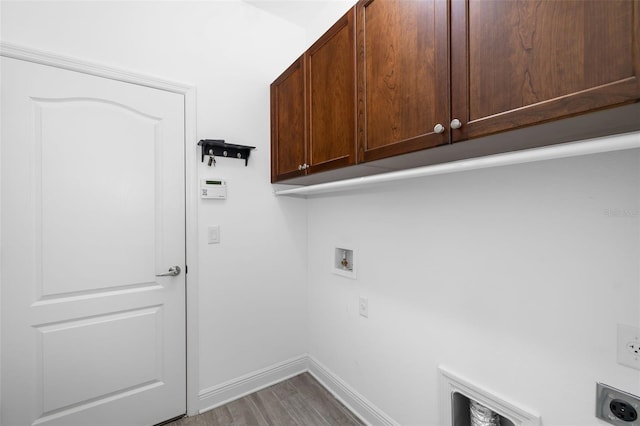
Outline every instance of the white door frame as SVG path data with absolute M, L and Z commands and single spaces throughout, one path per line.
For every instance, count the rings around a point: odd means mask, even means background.
M 186 406 L 188 415 L 199 414 L 199 377 L 198 314 L 198 246 L 197 232 L 198 214 L 198 192 L 196 128 L 196 89 L 192 86 L 161 80 L 156 78 L 133 73 L 90 62 L 6 43 L 0 41 L 0 56 L 37 63 L 118 81 L 130 83 L 179 94 L 184 97 L 185 115 L 184 119 L 185 127 L 185 184 L 186 230 L 185 234 L 186 260 L 188 271 L 186 278 L 186 352 L 187 369 L 186 376 Z

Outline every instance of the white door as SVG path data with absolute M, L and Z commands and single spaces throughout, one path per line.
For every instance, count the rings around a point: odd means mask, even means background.
M 2 404 L 2 426 L 46 425 L 87 426 L 152 425 L 185 413 L 185 253 L 184 100 L 183 95 L 14 59 L 2 58 L 1 222 Z M 156 277 L 176 265 L 182 270 L 178 276 Z

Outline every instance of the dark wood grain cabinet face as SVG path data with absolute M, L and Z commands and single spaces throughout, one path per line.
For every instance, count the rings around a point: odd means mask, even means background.
M 308 174 L 356 164 L 356 88 L 355 65 L 355 30 L 354 13 L 353 8 L 344 16 L 306 52 L 307 85 L 308 159 Z
M 439 123 L 446 125 L 449 120 L 448 53 L 448 24 L 447 3 L 439 0 L 362 0 L 357 5 L 358 61 L 358 131 L 359 161 L 368 161 L 423 149 L 448 143 L 448 135 L 434 133 L 434 126 Z
M 356 97 L 355 62 L 355 33 L 354 10 L 352 9 L 333 26 L 299 59 L 271 84 L 271 112 L 272 182 L 284 180 L 352 165 L 356 163 Z
M 428 164 L 576 140 L 613 133 L 620 127 L 636 130 L 640 125 L 631 124 L 633 112 L 613 123 L 594 124 L 579 132 L 554 121 L 640 101 L 640 0 L 359 0 L 357 4 L 272 84 L 272 182 L 302 177 L 359 163 L 373 162 L 379 169 Z M 414 155 L 421 163 L 406 161 L 409 156 L 392 157 L 471 139 L 479 143 L 462 153 L 464 145 L 456 145 L 430 151 Z M 525 138 L 512 145 L 503 141 L 512 136 L 504 132 L 518 129 Z M 554 129 L 541 138 L 536 130 L 552 125 Z M 536 129 L 526 127 L 546 123 Z
M 451 0 L 451 59 L 452 117 L 461 120 L 462 127 L 451 132 L 453 141 L 464 140 L 634 101 L 640 98 L 639 2 L 635 0 L 567 0 L 557 1 L 535 0 Z
M 304 60 L 301 56 L 279 77 L 273 82 L 270 89 L 271 95 L 271 178 L 272 182 L 299 176 L 304 173 L 300 167 L 306 160 L 305 109 Z

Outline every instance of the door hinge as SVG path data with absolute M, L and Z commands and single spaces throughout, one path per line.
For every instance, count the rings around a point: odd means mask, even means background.
M 185 264 L 185 274 L 188 274 L 188 265 Z

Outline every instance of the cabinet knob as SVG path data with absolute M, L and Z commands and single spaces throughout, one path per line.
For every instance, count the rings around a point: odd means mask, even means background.
M 458 129 L 462 127 L 462 122 L 458 119 L 456 118 L 451 121 L 450 126 L 453 129 Z
M 435 125 L 433 129 L 435 133 L 439 133 L 437 134 L 443 133 L 445 129 L 443 125 L 439 123 Z
M 298 168 L 299 171 L 303 170 L 303 165 L 299 165 Z

